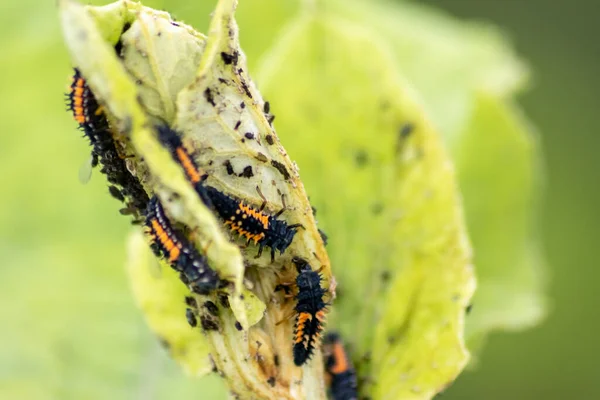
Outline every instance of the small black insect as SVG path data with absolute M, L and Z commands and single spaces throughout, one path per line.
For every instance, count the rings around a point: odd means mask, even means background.
M 186 311 L 186 317 L 188 322 L 191 327 L 196 327 L 197 325 L 197 319 L 193 311 L 189 308 L 187 308 Z
M 319 229 L 318 230 L 318 231 L 325 246 L 327 246 L 328 242 L 328 236 L 323 230 Z
M 122 202 L 126 201 L 125 200 L 125 198 L 122 193 L 120 189 L 115 186 L 111 186 L 113 185 L 109 186 L 109 193 L 116 199 Z
M 357 400 L 358 398 L 356 373 L 351 360 L 345 350 L 339 334 L 333 332 L 326 335 L 323 342 L 323 351 L 325 360 L 326 380 L 332 400 Z
M 201 324 L 202 328 L 206 331 L 217 330 L 219 330 L 219 326 L 217 322 L 211 318 L 210 318 L 206 316 L 201 316 L 200 321 L 201 319 Z
M 293 356 L 295 365 L 300 366 L 310 359 L 314 350 L 319 344 L 321 335 L 324 328 L 325 316 L 327 303 L 322 300 L 326 290 L 321 287 L 322 277 L 319 271 L 313 271 L 311 267 L 306 260 L 295 256 L 292 261 L 296 266 L 298 273 L 296 280 L 297 293 L 296 298 L 297 303 L 295 307 L 296 314 L 296 320 L 294 334 Z
M 185 299 L 185 303 L 190 307 L 196 309 L 198 308 L 197 302 L 195 298 L 191 296 L 186 296 Z
M 214 316 L 218 316 L 219 314 L 219 310 L 215 303 L 214 303 L 211 301 L 206 301 L 203 305 L 207 310 L 208 312 Z
M 165 257 L 168 261 L 172 268 L 180 272 L 180 279 L 196 293 L 201 294 L 206 294 L 220 286 L 220 281 L 217 273 L 208 266 L 206 258 L 200 254 L 190 242 L 185 237 L 182 233 L 173 228 L 165 213 L 159 200 L 155 196 L 150 199 L 146 213 L 146 224 L 148 233 L 152 240 L 151 247 L 156 255 Z
M 415 129 L 414 125 L 410 123 L 405 123 L 400 129 L 400 136 L 404 138 L 408 137 L 414 130 Z
M 223 61 L 226 65 L 232 64 L 236 65 L 238 61 L 238 56 L 239 56 L 238 52 L 233 52 L 233 54 L 229 54 L 224 52 L 221 52 L 221 57 Z
M 223 293 L 218 293 L 218 298 L 220 305 L 226 309 L 229 309 L 230 307 L 229 299 L 228 298 L 227 294 Z
M 406 123 L 400 127 L 399 132 L 396 143 L 396 148 L 395 150 L 396 154 L 400 154 L 403 150 L 406 141 L 413 132 L 415 130 L 415 126 L 411 123 Z
M 218 215 L 224 220 L 225 225 L 235 232 L 247 239 L 247 243 L 253 242 L 259 245 L 259 249 L 257 257 L 261 257 L 264 246 L 271 248 L 271 259 L 274 260 L 276 249 L 282 254 L 288 248 L 301 224 L 296 224 L 288 225 L 285 221 L 277 219 L 286 209 L 285 205 L 280 211 L 273 215 L 271 215 L 264 211 L 266 204 L 266 200 L 259 191 L 264 201 L 260 208 L 257 209 L 243 201 L 227 195 L 213 187 L 207 186 L 203 186 L 196 191 L 204 190 Z

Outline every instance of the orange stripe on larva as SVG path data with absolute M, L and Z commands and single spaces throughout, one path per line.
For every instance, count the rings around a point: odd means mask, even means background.
M 85 117 L 83 113 L 83 109 L 80 107 L 74 107 L 74 119 L 80 124 L 86 123 L 85 122 Z
M 196 168 L 194 164 L 190 158 L 189 155 L 183 148 L 180 147 L 176 149 L 176 154 L 191 182 L 196 183 L 200 182 L 201 178 L 199 171 Z
M 160 242 L 167 250 L 169 253 L 169 262 L 173 262 L 177 260 L 180 254 L 180 251 L 178 247 L 168 235 L 166 231 L 165 231 L 160 223 L 154 218 L 151 222 L 153 229 L 156 233 L 157 238 Z
M 313 316 L 309 313 L 305 312 L 301 312 L 298 316 L 297 318 L 295 343 L 300 343 L 303 341 L 305 334 L 305 330 L 307 321 L 311 320 Z
M 85 122 L 84 108 L 83 107 L 84 101 L 83 97 L 84 91 L 84 81 L 82 78 L 78 78 L 75 83 L 72 90 L 72 101 L 71 105 L 73 112 L 73 116 L 76 121 L 80 124 L 84 124 Z
M 335 364 L 330 368 L 330 372 L 334 374 L 340 374 L 347 371 L 349 369 L 349 365 L 347 357 L 342 345 L 339 341 L 335 343 L 333 343 L 333 347 L 332 351 L 333 355 L 333 359 L 335 360 Z
M 177 260 L 179 258 L 180 252 L 179 248 L 175 246 L 170 252 L 169 262 L 173 262 Z

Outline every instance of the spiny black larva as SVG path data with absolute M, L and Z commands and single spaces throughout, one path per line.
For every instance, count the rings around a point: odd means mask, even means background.
M 101 107 L 78 69 L 75 67 L 69 92 L 66 95 L 67 107 L 72 113 L 74 118 L 92 146 L 92 155 L 93 159 L 92 163 L 94 167 L 98 164 L 98 158 L 104 148 L 111 145 L 113 140 L 108 128 L 108 122 Z
M 92 166 L 96 166 L 99 162 L 102 166 L 101 173 L 105 174 L 109 183 L 117 186 L 108 186 L 112 196 L 122 201 L 126 200 L 127 207 L 136 210 L 140 215 L 145 210 L 149 199 L 139 180 L 132 175 L 127 168 L 125 161 L 118 153 L 110 130 L 108 121 L 104 112 L 79 70 L 75 68 L 69 93 L 66 94 L 67 106 L 80 128 L 88 139 L 92 147 Z
M 323 344 L 323 353 L 325 361 L 325 365 L 326 381 L 330 395 L 333 400 L 358 400 L 357 381 L 356 373 L 351 360 L 346 351 L 340 336 L 335 332 L 331 332 L 324 337 Z
M 259 209 L 255 208 L 244 201 L 225 194 L 213 187 L 204 185 L 196 191 L 203 190 L 209 199 L 214 209 L 220 217 L 224 220 L 224 224 L 232 231 L 247 239 L 248 245 L 251 241 L 259 245 L 259 249 L 257 257 L 261 256 L 264 247 L 271 247 L 271 259 L 274 260 L 276 249 L 282 254 L 289 247 L 298 229 L 303 224 L 296 224 L 288 225 L 286 221 L 277 219 L 286 209 L 285 203 L 280 211 L 273 215 L 271 215 L 264 211 L 266 205 L 266 201 L 258 189 L 259 194 L 263 197 L 263 203 Z
M 156 127 L 158 138 L 161 143 L 169 152 L 175 162 L 179 164 L 185 174 L 187 179 L 197 192 L 204 204 L 211 208 L 210 199 L 206 197 L 206 192 L 203 188 L 203 183 L 209 175 L 199 167 L 191 155 L 184 146 L 179 133 L 166 125 L 160 125 Z
M 309 263 L 305 260 L 295 256 L 292 261 L 296 266 L 298 273 L 295 284 L 297 289 L 297 293 L 295 298 L 297 302 L 295 307 L 296 315 L 296 319 L 294 333 L 293 356 L 295 365 L 300 366 L 310 359 L 315 348 L 319 346 L 321 335 L 324 328 L 326 307 L 328 304 L 324 302 L 323 297 L 327 291 L 321 287 L 322 277 L 319 271 L 313 271 Z
M 220 281 L 217 273 L 208 266 L 207 259 L 199 253 L 191 243 L 180 232 L 173 228 L 165 213 L 159 200 L 155 196 L 150 199 L 146 213 L 146 224 L 148 233 L 152 240 L 151 247 L 155 255 L 165 257 L 171 266 L 180 273 L 180 279 L 194 292 L 200 294 L 206 294 L 219 287 Z

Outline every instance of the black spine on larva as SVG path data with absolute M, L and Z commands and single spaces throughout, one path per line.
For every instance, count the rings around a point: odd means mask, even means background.
M 180 279 L 193 291 L 199 294 L 206 294 L 220 286 L 220 281 L 217 273 L 208 266 L 207 259 L 199 253 L 193 245 L 176 229 L 172 227 L 157 196 L 153 196 L 149 202 L 146 214 L 146 224 L 154 235 L 157 235 L 152 226 L 152 220 L 156 219 L 169 238 L 176 244 L 179 250 L 179 255 L 175 261 L 171 262 L 171 267 L 180 273 Z M 157 241 L 152 244 L 154 246 L 153 250 L 159 249 L 163 256 L 168 259 L 170 254 L 168 250 Z
M 332 351 L 334 346 L 344 346 L 338 333 L 333 332 L 327 334 L 323 341 L 323 349 L 329 349 L 329 351 L 325 351 L 326 355 L 325 362 L 325 369 L 330 378 L 329 391 L 333 400 L 358 400 L 357 380 L 356 373 L 351 363 L 351 360 L 348 355 L 344 350 L 346 369 L 341 372 L 334 371 L 335 366 L 342 360 L 336 360 L 336 353 Z
M 325 310 L 326 304 L 322 299 L 326 291 L 321 286 L 322 278 L 320 274 L 312 269 L 306 260 L 295 256 L 292 260 L 296 265 L 298 272 L 296 280 L 297 293 L 296 298 L 297 303 L 295 309 L 297 316 L 295 331 L 295 337 L 298 331 L 298 319 L 303 313 L 307 313 L 311 316 L 310 320 L 305 323 L 303 330 L 303 336 L 307 336 L 307 340 L 294 344 L 293 351 L 294 361 L 297 366 L 300 366 L 310 359 L 319 341 L 320 335 L 323 329 L 323 322 L 319 317 L 318 313 Z
M 68 107 L 75 115 L 76 111 L 75 98 L 75 90 L 77 82 L 81 81 L 83 91 L 82 96 L 81 113 L 85 120 L 79 125 L 92 146 L 93 165 L 101 163 L 101 173 L 105 174 L 109 183 L 120 186 L 123 194 L 127 197 L 129 202 L 128 206 L 135 208 L 140 214 L 146 209 L 148 202 L 148 197 L 139 180 L 130 173 L 123 159 L 118 154 L 109 126 L 108 121 L 104 112 L 99 111 L 100 107 L 93 93 L 85 81 L 79 70 L 75 68 L 71 92 L 67 95 Z

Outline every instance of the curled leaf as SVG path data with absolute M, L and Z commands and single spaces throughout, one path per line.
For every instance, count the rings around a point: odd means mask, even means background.
M 180 167 L 175 164 L 167 150 L 160 144 L 155 134 L 148 116 L 138 101 L 136 86 L 116 54 L 111 44 L 105 41 L 86 8 L 75 3 L 63 1 L 61 5 L 61 14 L 66 41 L 76 66 L 80 69 L 94 93 L 106 107 L 114 121 L 117 131 L 122 135 L 131 139 L 132 147 L 130 151 L 138 156 L 130 159 L 132 170 L 136 172 L 143 183 L 163 199 L 173 217 L 183 219 L 188 226 L 196 230 L 200 248 L 207 249 L 207 255 L 211 266 L 227 279 L 235 283 L 236 290 L 233 294 L 237 297 L 242 292 L 243 264 L 238 248 L 229 242 L 222 233 L 220 225 L 214 216 L 200 200 L 196 192 L 187 182 Z M 254 300 L 250 306 L 239 305 L 235 308 L 244 324 L 257 320 L 257 314 L 261 315 L 261 309 Z M 252 316 L 245 315 L 249 311 L 255 312 Z M 141 56 L 138 51 L 131 56 Z
M 94 93 L 106 107 L 115 121 L 115 125 L 119 134 L 130 138 L 133 145 L 132 152 L 138 156 L 131 159 L 130 167 L 137 172 L 141 181 L 164 198 L 174 191 L 180 200 L 166 202 L 175 217 L 185 217 L 187 225 L 198 230 L 199 234 L 200 246 L 207 249 L 207 255 L 214 269 L 220 272 L 234 282 L 237 290 L 241 290 L 241 283 L 243 272 L 243 263 L 238 249 L 225 238 L 215 217 L 200 200 L 197 194 L 185 179 L 183 171 L 175 163 L 168 152 L 158 141 L 148 116 L 137 100 L 137 88 L 110 44 L 105 41 L 86 8 L 76 3 L 63 0 L 60 4 L 65 38 L 75 64 L 82 72 Z M 185 206 L 184 212 L 181 205 Z
M 134 20 L 120 38 L 122 47 L 121 56 L 127 71 L 136 82 L 142 104 L 147 113 L 172 125 L 176 113 L 175 101 L 178 93 L 193 80 L 205 47 L 206 37 L 183 23 L 173 21 L 168 13 L 155 10 L 145 7 L 138 7 Z

